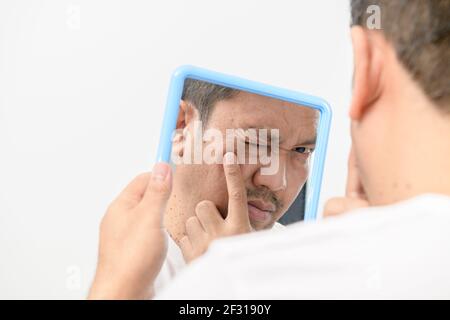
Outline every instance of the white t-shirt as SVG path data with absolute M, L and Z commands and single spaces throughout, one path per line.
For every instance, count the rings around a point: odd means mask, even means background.
M 423 195 L 413 199 L 389 206 L 360 209 L 347 214 L 313 223 L 298 223 L 288 227 L 282 232 L 272 233 L 262 232 L 215 241 L 204 256 L 196 260 L 177 277 L 157 298 L 162 299 L 330 299 L 427 298 L 450 298 L 450 197 L 439 195 Z
M 154 286 L 154 291 L 156 295 L 161 292 L 164 287 L 173 280 L 176 275 L 187 265 L 183 257 L 181 250 L 172 238 L 168 235 L 168 250 L 166 258 L 159 274 L 155 281 Z M 285 230 L 285 226 L 279 223 L 275 223 L 269 231 L 274 231 Z

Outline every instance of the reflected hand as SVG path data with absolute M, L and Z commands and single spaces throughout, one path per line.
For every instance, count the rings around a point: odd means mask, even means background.
M 327 217 L 339 215 L 358 208 L 368 207 L 369 203 L 366 195 L 361 183 L 355 155 L 352 147 L 350 153 L 348 163 L 348 172 L 346 192 L 346 196 L 333 198 L 327 201 L 325 205 L 324 210 L 323 217 Z
M 171 174 L 170 167 L 164 163 L 157 163 L 154 168 L 153 173 L 145 173 L 135 178 L 122 192 L 115 201 L 111 204 L 102 220 L 100 228 L 100 238 L 98 262 L 96 274 L 88 298 L 93 299 L 144 299 L 152 297 L 153 282 L 161 268 L 167 252 L 167 240 L 162 224 L 162 217 L 171 189 Z
M 212 241 L 219 238 L 247 233 L 252 231 L 248 214 L 247 195 L 239 164 L 237 164 L 235 153 L 228 152 L 224 157 L 223 161 L 228 193 L 228 213 L 225 220 L 221 215 L 216 206 L 213 202 L 205 200 L 197 204 L 195 211 L 196 215 L 189 218 L 186 222 L 186 235 L 180 241 L 180 246 L 186 261 L 189 262 L 201 255 L 205 252 Z

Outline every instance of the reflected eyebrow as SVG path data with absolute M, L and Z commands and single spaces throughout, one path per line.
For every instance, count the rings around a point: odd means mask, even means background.
M 269 126 L 261 126 L 257 127 L 253 126 L 249 126 L 242 129 L 247 130 L 255 130 L 258 135 L 258 139 L 259 137 L 259 130 L 266 129 L 267 131 L 267 135 L 268 141 L 266 142 L 270 143 L 271 139 L 272 139 L 271 130 L 279 130 L 278 128 L 274 128 Z M 283 141 L 283 139 L 280 134 L 279 137 L 279 143 L 280 145 Z
M 271 130 L 274 129 L 278 129 L 268 126 L 263 126 L 265 125 L 257 127 L 255 126 L 248 126 L 241 129 L 248 130 L 255 130 L 259 135 L 259 130 L 264 129 L 268 130 L 267 131 L 267 135 L 268 141 L 266 142 L 270 144 L 272 136 L 271 135 Z M 304 139 L 304 140 L 299 142 L 294 145 L 298 146 L 309 146 L 314 145 L 315 147 L 317 140 L 317 135 L 312 136 L 314 137 L 309 137 Z M 284 140 L 280 133 L 279 140 L 279 144 L 281 145 L 284 141 Z
M 317 140 L 317 138 L 315 135 L 313 138 L 309 138 L 303 141 L 302 141 L 296 145 L 315 145 Z

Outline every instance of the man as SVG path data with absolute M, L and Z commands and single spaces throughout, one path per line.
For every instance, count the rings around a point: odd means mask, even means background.
M 351 30 L 354 52 L 354 86 L 350 111 L 353 147 L 349 160 L 349 173 L 346 197 L 328 202 L 325 215 L 338 215 L 315 224 L 298 224 L 281 233 L 248 235 L 215 242 L 210 249 L 168 287 L 160 298 L 389 298 L 450 298 L 450 101 L 450 0 L 425 1 L 353 0 L 351 4 L 353 25 Z M 125 269 L 120 262 L 115 263 L 114 251 L 101 247 L 97 275 L 91 294 L 91 298 L 112 297 L 137 298 L 142 291 L 143 283 L 149 285 L 160 261 L 161 247 L 151 251 L 153 256 L 133 264 L 142 274 L 139 279 L 135 274 L 125 273 L 134 281 L 126 286 L 123 277 L 118 277 L 109 291 L 102 278 L 106 271 L 117 267 L 117 275 Z M 229 190 L 238 195 L 244 194 L 238 165 L 227 163 L 224 167 Z M 367 9 L 372 5 L 379 6 L 381 14 L 381 30 L 370 30 L 365 26 L 369 15 Z M 149 216 L 155 221 L 160 221 L 160 204 L 166 192 L 146 192 L 141 203 L 150 197 L 156 199 Z M 228 215 L 243 217 L 245 212 L 242 196 L 231 199 Z M 194 246 L 202 243 L 201 232 L 187 240 Z M 102 235 L 107 243 L 113 243 L 107 235 L 111 228 L 106 223 Z M 142 263 L 151 266 L 151 271 L 143 272 Z M 233 162 L 233 156 L 227 154 L 228 161 Z M 168 182 L 160 185 L 167 189 Z M 139 285 L 132 285 L 140 279 Z M 341 214 L 354 209 L 351 213 Z
M 228 198 L 222 164 L 222 156 L 228 148 L 232 148 L 237 152 L 239 142 L 242 146 L 241 159 L 242 177 L 245 183 L 249 220 L 247 224 L 229 228 L 215 235 L 214 239 L 221 237 L 250 232 L 252 230 L 274 229 L 279 230 L 282 226 L 276 222 L 281 218 L 298 195 L 305 183 L 309 173 L 309 158 L 315 146 L 318 111 L 280 100 L 237 90 L 193 79 L 186 79 L 184 86 L 177 124 L 177 133 L 173 145 L 173 157 L 176 164 L 173 179 L 173 189 L 167 205 L 164 224 L 170 236 L 168 255 L 155 284 L 156 292 L 164 286 L 190 261 L 201 254 L 207 249 L 208 243 L 194 251 L 179 250 L 178 246 L 183 246 L 182 237 L 196 232 L 203 222 L 188 218 L 205 213 L 205 219 L 226 219 L 228 210 L 227 206 Z M 274 128 L 281 152 L 271 154 L 278 159 L 269 165 L 258 158 L 258 148 L 267 148 L 268 156 L 274 149 L 274 145 L 270 150 L 272 138 L 270 134 Z M 255 146 L 256 156 L 253 160 L 249 151 L 251 146 Z
M 180 155 L 184 156 L 177 165 L 174 175 L 173 188 L 165 218 L 169 232 L 177 243 L 186 232 L 184 223 L 188 217 L 195 215 L 196 205 L 202 200 L 208 200 L 214 204 L 222 216 L 226 218 L 228 195 L 223 192 L 226 188 L 222 165 L 222 156 L 230 145 L 226 146 L 227 133 L 230 129 L 234 129 L 232 147 L 236 149 L 235 145 L 240 142 L 246 145 L 245 156 L 241 161 L 243 178 L 245 182 L 249 204 L 249 214 L 251 226 L 254 230 L 270 229 L 286 211 L 297 196 L 307 179 L 309 158 L 315 146 L 317 123 L 319 113 L 315 109 L 299 106 L 292 103 L 251 93 L 231 89 L 197 80 L 187 79 L 177 123 L 177 130 L 182 135 L 175 139 L 174 147 Z M 261 169 L 269 166 L 255 158 L 253 163 L 249 163 L 249 144 L 258 143 L 246 134 L 251 129 L 256 135 L 261 128 L 267 133 L 267 142 L 260 139 L 258 147 L 266 147 L 270 149 L 270 130 L 276 129 L 278 133 L 279 147 L 277 169 L 264 173 Z M 201 156 L 199 163 L 194 162 L 195 143 L 196 129 L 200 132 Z M 220 150 L 212 155 L 214 163 L 205 163 L 206 151 L 212 145 Z M 216 140 L 206 137 L 212 130 L 219 136 Z

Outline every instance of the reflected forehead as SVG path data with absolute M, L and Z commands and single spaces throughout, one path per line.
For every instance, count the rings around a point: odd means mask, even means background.
M 314 141 L 316 134 L 317 124 L 319 117 L 319 111 L 314 109 L 278 99 L 263 96 L 246 92 L 242 92 L 231 99 L 218 102 L 216 113 L 217 117 L 215 120 L 230 128 L 232 127 L 236 128 L 275 129 L 280 129 L 280 141 L 289 140 L 293 143 L 304 141 Z
M 233 98 L 227 101 L 232 105 L 234 105 L 235 112 L 244 115 L 252 114 L 256 118 L 273 117 L 274 113 L 278 115 L 276 119 L 280 118 L 284 115 L 290 117 L 310 119 L 318 118 L 318 111 L 314 109 L 296 104 L 291 102 L 246 92 L 241 92 Z
M 232 113 L 237 123 L 248 126 L 270 128 L 276 127 L 280 129 L 284 127 L 313 126 L 319 117 L 319 111 L 314 109 L 278 99 L 244 92 L 238 94 L 235 98 L 229 100 L 228 102 L 232 107 Z

